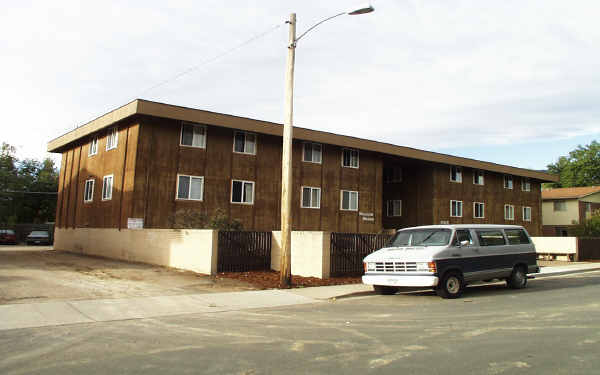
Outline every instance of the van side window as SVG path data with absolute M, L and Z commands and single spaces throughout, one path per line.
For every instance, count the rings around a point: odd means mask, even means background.
M 456 230 L 456 239 L 455 244 L 458 245 L 462 242 L 464 241 L 468 241 L 469 245 L 472 245 L 473 243 L 469 230 Z
M 530 243 L 529 239 L 524 230 L 520 229 L 504 229 L 505 233 L 508 239 L 509 244 L 513 245 L 520 244 L 526 244 Z
M 506 245 L 505 240 L 503 234 L 501 230 L 480 230 L 476 231 L 478 238 L 480 246 L 491 246 Z

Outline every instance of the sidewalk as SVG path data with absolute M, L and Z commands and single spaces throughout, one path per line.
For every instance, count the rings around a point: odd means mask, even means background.
M 122 320 L 150 318 L 163 316 L 200 313 L 214 313 L 239 310 L 316 303 L 345 296 L 369 295 L 372 291 L 371 285 L 351 284 L 342 285 L 281 290 L 274 289 L 268 290 L 205 294 L 198 294 L 120 299 L 88 300 L 78 300 L 43 303 L 4 305 L 0 307 L 0 331 L 14 329 Z M 600 271 L 600 263 L 577 263 L 577 264 L 554 267 L 543 267 L 535 277 L 539 278 L 594 271 Z

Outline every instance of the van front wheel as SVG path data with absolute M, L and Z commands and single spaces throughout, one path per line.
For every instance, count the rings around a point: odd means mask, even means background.
M 440 282 L 435 290 L 436 294 L 442 298 L 451 299 L 457 298 L 461 296 L 463 292 L 465 286 L 463 277 L 459 272 L 451 271 L 444 275 Z
M 395 287 L 379 285 L 373 285 L 374 291 L 376 294 L 383 295 L 392 295 L 394 294 L 399 290 Z

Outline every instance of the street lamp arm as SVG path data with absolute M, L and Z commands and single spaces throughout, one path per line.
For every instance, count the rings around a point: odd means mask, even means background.
M 327 21 L 337 17 L 343 15 L 347 14 L 347 12 L 342 12 L 324 19 L 312 26 L 304 32 L 294 40 L 294 46 L 302 37 L 315 28 L 321 24 Z

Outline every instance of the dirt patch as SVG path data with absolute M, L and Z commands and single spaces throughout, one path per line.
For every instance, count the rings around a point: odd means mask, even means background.
M 124 298 L 205 293 L 214 293 L 277 288 L 279 284 L 279 273 L 273 271 L 230 273 L 220 273 L 213 277 L 188 271 L 139 263 L 127 262 L 98 257 L 51 250 L 51 247 L 0 246 L 0 304 L 43 302 L 62 300 Z M 302 287 L 360 283 L 360 277 L 334 278 L 326 280 L 310 277 L 292 276 L 292 287 Z

